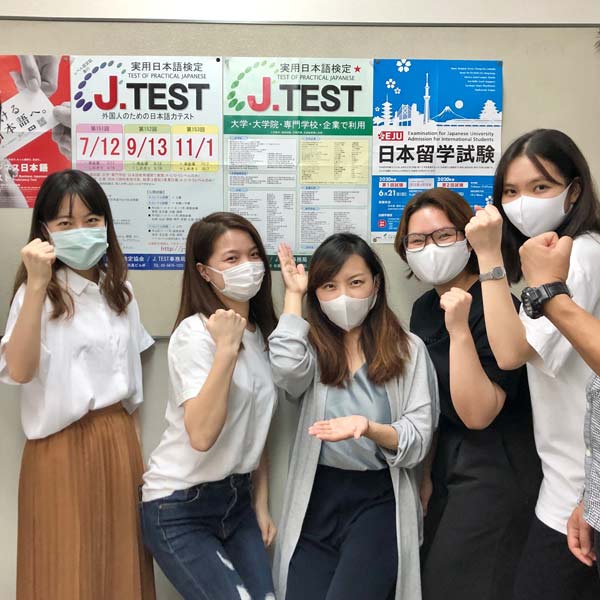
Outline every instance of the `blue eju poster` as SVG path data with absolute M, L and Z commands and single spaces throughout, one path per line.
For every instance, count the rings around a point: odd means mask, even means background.
M 375 59 L 374 64 L 373 109 L 373 165 L 371 221 L 371 241 L 380 243 L 393 242 L 402 212 L 408 200 L 418 192 L 435 187 L 447 187 L 463 195 L 471 205 L 483 205 L 491 198 L 494 174 L 501 152 L 502 100 L 502 61 L 398 59 Z

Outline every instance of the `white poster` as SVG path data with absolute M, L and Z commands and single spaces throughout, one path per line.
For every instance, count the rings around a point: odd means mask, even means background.
M 299 261 L 307 262 L 310 255 L 325 238 L 335 232 L 352 231 L 367 239 L 369 233 L 370 174 L 372 118 L 372 61 L 352 59 L 254 58 L 227 58 L 224 70 L 224 142 L 225 194 L 228 207 L 252 220 L 259 230 L 269 254 L 275 255 L 278 243 L 284 241 L 290 244 Z
M 223 210 L 222 159 L 222 62 L 220 57 L 122 57 L 74 56 L 71 65 L 72 145 L 73 167 L 89 172 L 102 184 L 110 199 L 118 236 L 131 269 L 182 269 L 186 235 L 192 222 L 214 211 Z

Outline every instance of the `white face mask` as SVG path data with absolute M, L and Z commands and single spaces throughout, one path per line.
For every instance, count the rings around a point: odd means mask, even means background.
M 224 289 L 219 289 L 211 280 L 211 282 L 223 295 L 232 300 L 237 301 L 248 301 L 256 295 L 261 287 L 265 272 L 265 268 L 262 261 L 248 261 L 243 263 L 221 271 L 206 265 L 207 268 L 222 275 L 224 283 Z
M 440 247 L 433 243 L 426 245 L 421 251 L 406 251 L 406 257 L 408 265 L 419 280 L 434 285 L 442 285 L 452 280 L 462 272 L 468 263 L 471 253 L 467 245 L 467 240 L 461 240 L 451 245 Z
M 365 298 L 354 298 L 343 294 L 333 300 L 325 301 L 319 300 L 320 307 L 330 321 L 340 328 L 348 332 L 362 324 L 369 312 L 375 304 L 377 297 L 377 293 L 375 290 L 371 295 Z
M 71 268 L 77 270 L 87 270 L 95 266 L 106 253 L 108 247 L 107 238 L 107 228 L 103 226 L 101 227 L 87 227 L 49 233 L 55 250 L 56 257 Z
M 560 195 L 550 198 L 544 198 L 521 196 L 512 202 L 501 205 L 509 221 L 522 233 L 528 237 L 533 237 L 548 231 L 554 231 L 561 225 L 565 218 L 564 205 L 571 183 Z

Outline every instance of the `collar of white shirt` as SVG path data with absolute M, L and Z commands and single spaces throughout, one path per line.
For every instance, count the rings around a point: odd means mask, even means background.
M 91 286 L 98 287 L 96 283 L 85 278 L 68 267 L 62 267 L 56 273 L 57 279 L 63 283 L 72 291 L 77 295 L 81 295 L 88 285 Z M 100 278 L 102 279 L 104 274 L 101 272 Z

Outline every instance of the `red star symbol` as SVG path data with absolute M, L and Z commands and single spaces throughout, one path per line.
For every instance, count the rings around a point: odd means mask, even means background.
M 354 69 L 355 72 L 359 72 L 361 71 L 361 67 L 359 66 L 355 66 Z

